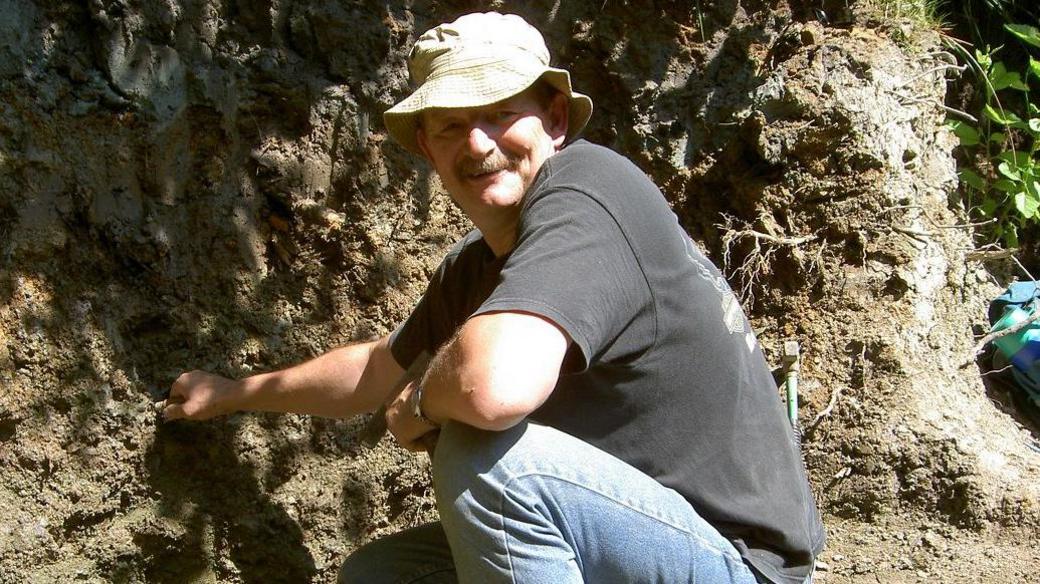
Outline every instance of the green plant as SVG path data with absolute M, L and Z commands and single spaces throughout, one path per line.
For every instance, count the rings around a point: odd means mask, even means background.
M 1040 223 L 1040 108 L 1031 96 L 1029 81 L 1033 79 L 1040 81 L 1040 62 L 1030 54 L 1024 71 L 1017 71 L 995 58 L 1000 49 L 976 50 L 972 56 L 963 51 L 982 83 L 984 95 L 980 121 L 955 121 L 950 123 L 961 144 L 976 161 L 975 168 L 965 167 L 959 173 L 962 184 L 969 193 L 978 192 L 983 196 L 978 207 L 985 216 L 995 219 L 996 232 L 1008 246 L 1018 246 L 1018 229 L 1030 223 Z M 1006 24 L 1004 29 L 1029 47 L 1040 50 L 1040 29 L 1029 25 Z M 1002 95 L 1020 96 L 1006 108 L 999 99 Z

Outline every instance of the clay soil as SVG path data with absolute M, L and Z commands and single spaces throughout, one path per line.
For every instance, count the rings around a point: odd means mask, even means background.
M 800 417 L 805 461 L 830 537 L 815 577 L 822 582 L 1033 582 L 1040 559 L 1040 432 L 1023 419 L 999 384 L 984 383 L 987 358 L 971 355 L 975 339 L 985 331 L 985 304 L 1010 281 L 1013 266 L 972 262 L 966 254 L 980 244 L 957 192 L 954 148 L 942 105 L 954 61 L 931 30 L 878 18 L 854 2 L 579 2 L 257 2 L 0 2 L 0 582 L 331 582 L 345 554 L 371 539 L 436 518 L 426 460 L 384 441 L 370 449 L 358 440 L 366 421 L 241 413 L 208 423 L 159 423 L 153 407 L 181 371 L 197 368 L 237 377 L 292 364 L 340 345 L 387 333 L 406 317 L 443 253 L 469 227 L 427 167 L 388 140 L 379 114 L 407 92 L 406 50 L 421 31 L 465 11 L 489 7 L 523 14 L 544 31 L 557 60 L 598 107 L 585 136 L 631 157 L 663 190 L 683 225 L 730 277 L 778 374 L 783 340 L 798 340 L 802 350 Z

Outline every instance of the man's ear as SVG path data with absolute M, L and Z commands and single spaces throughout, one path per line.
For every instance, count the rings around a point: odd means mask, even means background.
M 416 141 L 422 153 L 428 162 L 432 164 L 433 160 L 431 155 L 431 151 L 427 141 L 427 137 L 423 128 L 422 125 L 418 125 L 416 131 Z
M 549 123 L 548 133 L 553 138 L 553 142 L 557 149 L 562 148 L 566 139 L 569 120 L 569 100 L 566 95 L 561 92 L 556 92 L 552 99 L 549 110 Z

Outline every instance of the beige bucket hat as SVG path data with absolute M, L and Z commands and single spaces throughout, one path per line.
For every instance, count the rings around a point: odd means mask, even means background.
M 409 69 L 412 80 L 418 86 L 412 94 L 385 112 L 383 118 L 390 135 L 408 150 L 422 156 L 416 137 L 419 113 L 428 108 L 478 107 L 492 104 L 520 93 L 539 79 L 543 79 L 569 98 L 569 119 L 567 139 L 571 139 L 583 129 L 591 116 L 593 106 L 590 97 L 572 90 L 569 72 L 549 66 L 550 55 L 541 34 L 519 16 L 490 12 L 464 15 L 453 22 L 439 25 L 423 34 L 415 43 L 409 56 Z

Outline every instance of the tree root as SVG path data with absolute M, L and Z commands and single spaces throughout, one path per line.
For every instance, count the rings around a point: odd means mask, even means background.
M 724 232 L 721 238 L 723 249 L 723 268 L 729 277 L 739 282 L 739 288 L 736 292 L 747 310 L 754 301 L 754 289 L 761 276 L 770 271 L 770 265 L 777 251 L 782 248 L 791 248 L 796 251 L 802 246 L 818 239 L 816 235 L 793 237 L 783 237 L 756 231 L 746 224 L 739 228 L 735 227 L 736 219 L 725 215 L 723 224 L 716 225 Z M 733 247 L 744 240 L 751 240 L 752 248 L 737 265 L 733 258 Z M 814 271 L 821 261 L 823 245 L 809 261 L 809 272 Z

